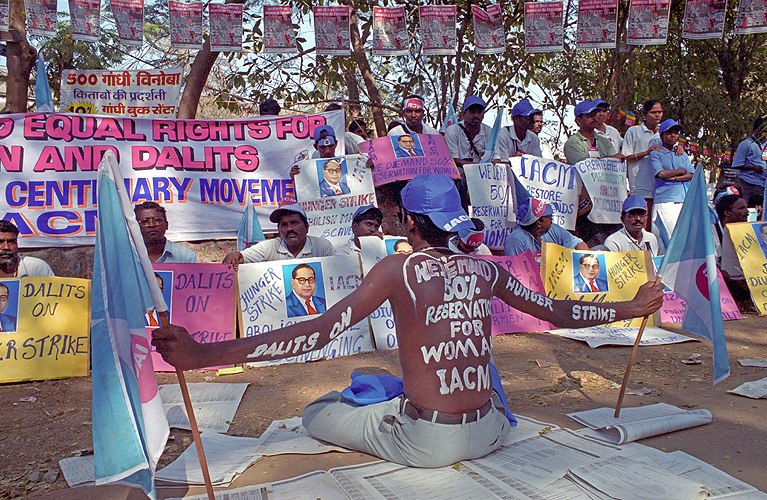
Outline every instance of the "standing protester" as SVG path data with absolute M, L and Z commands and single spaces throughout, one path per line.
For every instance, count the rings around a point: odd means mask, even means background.
M 663 109 L 661 103 L 657 100 L 648 100 L 643 105 L 643 122 L 628 129 L 623 140 L 621 151 L 626 160 L 630 194 L 641 196 L 646 199 L 649 211 L 652 212 L 655 177 L 649 165 L 649 156 L 651 151 L 663 151 L 660 145 L 650 145 L 652 139 L 659 138 L 658 129 L 663 116 Z M 649 221 L 646 229 L 650 230 Z
M 747 199 L 754 194 L 763 194 L 765 189 L 765 182 L 767 178 L 767 117 L 760 117 L 755 120 L 752 135 L 740 143 L 734 156 L 732 164 L 733 168 L 739 169 L 739 176 L 742 187 L 741 194 Z
M 579 131 L 569 137 L 563 148 L 568 163 L 572 165 L 589 158 L 602 158 L 609 157 L 622 158 L 613 144 L 607 137 L 596 133 L 596 127 L 598 123 L 597 115 L 600 111 L 598 106 L 591 101 L 585 100 L 576 105 L 574 110 L 575 118 Z
M 623 140 L 619 131 L 615 128 L 605 123 L 610 110 L 610 104 L 601 99 L 598 98 L 592 101 L 598 107 L 597 120 L 597 125 L 594 131 L 598 134 L 606 136 L 613 144 L 616 150 L 620 152 Z
M 388 131 L 388 136 L 395 136 L 409 134 L 438 134 L 439 132 L 433 127 L 423 122 L 425 114 L 425 108 L 424 99 L 420 96 L 412 94 L 404 99 L 402 103 L 402 115 L 404 119 L 404 123 L 399 123 Z

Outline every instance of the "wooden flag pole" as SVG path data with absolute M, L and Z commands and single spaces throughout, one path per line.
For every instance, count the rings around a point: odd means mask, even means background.
M 215 497 L 209 472 L 207 462 L 203 448 L 187 384 L 185 378 L 183 370 L 176 368 L 176 373 L 184 402 L 191 430 L 196 447 L 203 475 L 204 482 L 207 494 L 209 500 L 215 500 Z M 167 312 L 159 312 L 158 316 L 163 327 L 167 327 L 169 323 Z
M 619 418 L 621 407 L 625 393 L 630 372 L 632 366 L 638 350 L 642 335 L 648 321 L 649 315 L 645 315 L 643 319 L 632 349 L 623 378 L 615 410 L 614 417 Z M 660 284 L 661 277 L 660 275 L 656 277 L 655 284 Z

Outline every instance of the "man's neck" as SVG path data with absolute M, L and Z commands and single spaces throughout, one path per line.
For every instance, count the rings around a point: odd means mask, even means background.
M 606 133 L 606 126 L 603 122 L 602 124 L 598 124 L 595 128 L 595 132 L 597 129 L 599 132 Z
M 410 242 L 414 252 L 419 251 L 427 250 L 430 248 L 448 248 L 449 241 L 448 237 L 443 238 L 430 243 L 420 237 L 421 236 L 414 235 L 412 238 L 413 242 Z
M 466 131 L 473 141 L 474 137 L 479 133 L 481 128 L 481 124 L 477 125 L 475 129 L 473 126 L 468 123 L 464 122 L 464 127 Z
M 590 129 L 582 128 L 579 131 L 582 136 L 589 140 L 590 143 L 593 143 L 594 141 L 595 134 L 594 129 Z
M 148 254 L 151 262 L 156 262 L 162 255 L 164 253 L 167 240 L 164 238 L 160 240 L 149 242 L 145 242 Z
M 515 125 L 514 127 L 515 133 L 517 137 L 520 141 L 523 141 L 526 137 L 527 129 L 525 128 L 520 128 Z
M 626 229 L 626 233 L 636 241 L 638 243 L 642 241 L 643 236 L 641 227 L 636 234 L 627 228 Z
M 307 240 L 308 242 L 308 236 L 307 239 L 300 243 L 295 246 L 292 246 L 283 240 L 287 249 L 294 257 L 298 257 L 298 256 L 301 252 L 306 244 Z
M 406 131 L 411 131 L 419 134 L 423 133 L 423 126 L 422 122 L 417 122 L 416 124 L 410 125 L 412 124 L 406 122 L 405 125 Z

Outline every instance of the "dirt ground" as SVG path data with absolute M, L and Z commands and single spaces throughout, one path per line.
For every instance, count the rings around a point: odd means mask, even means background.
M 712 389 L 711 347 L 706 343 L 696 342 L 640 348 L 628 387 L 650 389 L 651 393 L 641 396 L 627 395 L 623 407 L 663 402 L 685 408 L 704 408 L 710 410 L 715 420 L 711 424 L 645 440 L 641 443 L 666 451 L 683 450 L 760 489 L 767 492 L 767 400 L 753 400 L 725 392 L 743 383 L 767 377 L 767 368 L 741 367 L 737 359 L 767 357 L 767 318 L 749 316 L 742 320 L 725 323 L 732 375 Z M 87 490 L 69 491 L 57 462 L 80 450 L 91 448 L 90 377 L 0 385 L 0 497 L 97 498 Z M 591 350 L 587 344 L 546 334 L 514 334 L 494 338 L 494 353 L 510 406 L 513 412 L 574 429 L 581 426 L 566 416 L 569 412 L 614 405 L 631 347 L 603 347 Z M 242 374 L 219 377 L 208 371 L 187 372 L 187 382 L 216 381 L 250 383 L 228 434 L 258 437 L 273 420 L 300 415 L 304 405 L 325 392 L 347 386 L 350 371 L 400 374 L 396 352 L 369 353 L 326 361 L 261 368 L 247 368 Z M 260 460 L 235 481 L 234 487 L 291 477 L 313 470 L 372 460 L 367 455 L 330 453 L 318 456 L 281 456 Z M 190 432 L 173 430 L 160 466 L 172 462 L 191 442 Z M 696 352 L 704 359 L 701 365 L 681 364 L 681 360 Z M 160 498 L 183 495 L 186 489 L 159 489 Z M 158 374 L 159 383 L 176 383 L 174 374 Z M 549 366 L 541 369 L 535 360 L 550 362 Z

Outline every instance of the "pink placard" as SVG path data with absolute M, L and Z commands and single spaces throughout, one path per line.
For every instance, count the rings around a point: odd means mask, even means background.
M 548 331 L 554 327 L 549 322 L 541 320 L 531 315 L 513 308 L 498 298 L 493 297 L 491 306 L 492 320 L 491 335 L 498 335 L 507 333 Z M 483 256 L 482 258 L 492 261 L 502 266 L 530 290 L 542 295 L 546 294 L 539 270 L 532 253 L 527 249 L 524 253 L 513 256 Z
M 399 136 L 387 136 L 360 143 L 360 152 L 369 154 L 375 167 L 373 171 L 373 179 L 376 186 L 400 180 L 409 180 L 420 174 L 428 174 L 441 173 L 455 179 L 459 178 L 459 174 L 451 157 L 444 139 L 441 135 L 410 134 Z
M 234 303 L 234 288 L 235 280 L 233 270 L 224 264 L 186 264 L 154 263 L 153 267 L 167 304 L 169 305 L 169 319 L 172 324 L 185 327 L 197 342 L 209 343 L 233 339 Z M 156 371 L 175 371 L 174 367 L 165 362 L 159 354 L 152 347 L 152 359 Z M 151 340 L 151 331 L 156 328 L 157 318 L 153 311 L 146 316 L 148 334 Z M 217 369 L 222 367 L 212 367 L 209 369 Z

